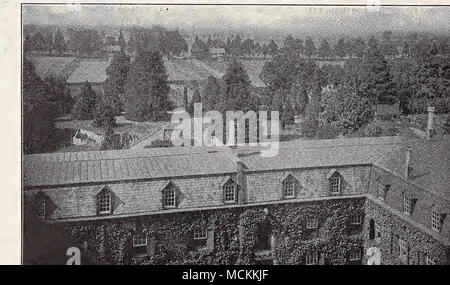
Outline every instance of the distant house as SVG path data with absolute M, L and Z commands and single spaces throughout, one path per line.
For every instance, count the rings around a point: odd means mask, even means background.
M 374 106 L 374 118 L 377 120 L 386 120 L 395 119 L 399 118 L 399 117 L 401 113 L 398 102 L 397 103 L 393 105 L 385 104 L 378 104 Z
M 104 52 L 108 58 L 112 57 L 117 54 L 120 53 L 121 49 L 121 46 L 119 45 L 114 45 L 112 46 L 105 46 L 103 49 Z
M 226 53 L 224 48 L 210 48 L 209 51 L 210 57 L 214 59 L 222 60 Z
M 83 84 L 87 81 L 91 84 L 93 90 L 98 94 L 103 94 L 104 91 L 103 86 L 105 81 L 107 77 L 106 70 L 110 63 L 110 60 L 99 60 L 79 60 L 77 66 L 67 79 L 67 83 L 70 93 L 72 97 L 76 97 L 80 95 Z

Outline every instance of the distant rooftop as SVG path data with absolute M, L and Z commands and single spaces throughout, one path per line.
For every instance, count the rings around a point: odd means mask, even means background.
M 107 79 L 106 68 L 109 66 L 110 62 L 109 60 L 80 60 L 77 67 L 68 78 L 66 83 L 73 83 L 71 84 L 82 83 L 86 81 L 92 83 L 102 83 Z

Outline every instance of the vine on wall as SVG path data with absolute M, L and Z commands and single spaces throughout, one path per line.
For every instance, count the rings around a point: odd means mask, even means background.
M 261 206 L 251 206 L 229 209 L 207 210 L 132 218 L 115 219 L 92 222 L 76 222 L 63 224 L 64 230 L 82 243 L 87 240 L 89 250 L 105 263 L 120 264 L 254 264 L 257 238 L 256 225 L 262 223 L 269 223 L 273 235 L 272 254 L 275 264 L 303 264 L 307 252 L 314 250 L 321 254 L 324 263 L 333 264 L 345 264 L 348 259 L 347 254 L 349 250 L 361 248 L 363 243 L 361 229 L 352 230 L 349 224 L 349 217 L 356 212 L 363 214 L 364 198 L 359 198 L 349 199 L 291 203 Z M 131 255 L 132 235 L 137 232 L 144 233 L 155 240 L 154 254 L 145 256 L 135 256 Z M 214 247 L 200 250 L 191 247 L 193 231 L 197 227 L 204 227 L 214 230 Z M 306 227 L 306 219 L 315 217 L 319 219 L 319 227 L 313 234 Z

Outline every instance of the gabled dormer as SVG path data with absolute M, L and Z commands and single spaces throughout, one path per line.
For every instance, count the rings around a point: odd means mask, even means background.
M 224 204 L 237 204 L 238 200 L 238 184 L 230 177 L 229 177 L 222 182 L 220 186 L 221 186 L 223 193 L 223 200 Z
M 329 193 L 332 195 L 338 195 L 342 193 L 343 178 L 341 174 L 335 169 L 333 169 L 327 174 L 326 178 L 329 182 Z
M 106 186 L 102 186 L 95 194 L 97 206 L 97 215 L 109 215 L 113 214 L 114 208 L 115 196 L 113 192 L 110 187 Z
M 161 195 L 162 199 L 161 201 L 163 210 L 164 209 L 172 209 L 177 207 L 178 205 L 178 189 L 174 183 L 170 180 L 163 185 L 163 186 L 161 190 Z
M 280 180 L 281 184 L 281 188 L 282 198 L 285 199 L 291 199 L 296 198 L 297 194 L 297 189 L 299 184 L 297 180 L 292 173 L 286 173 Z

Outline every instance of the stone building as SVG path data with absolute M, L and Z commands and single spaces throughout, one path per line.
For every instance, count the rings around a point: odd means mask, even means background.
M 195 147 L 40 154 L 25 155 L 24 160 L 23 194 L 25 209 L 24 263 L 57 263 L 64 254 L 62 247 L 54 246 L 62 240 L 83 249 L 91 262 L 114 264 L 364 264 L 367 250 L 372 247 L 380 248 L 382 264 L 449 264 L 450 221 L 447 215 L 450 210 L 450 184 L 448 179 L 450 172 L 450 138 L 408 139 L 397 137 L 384 137 L 282 142 L 277 156 L 270 158 L 261 156 L 259 148 Z M 40 243 L 53 244 L 46 248 Z

